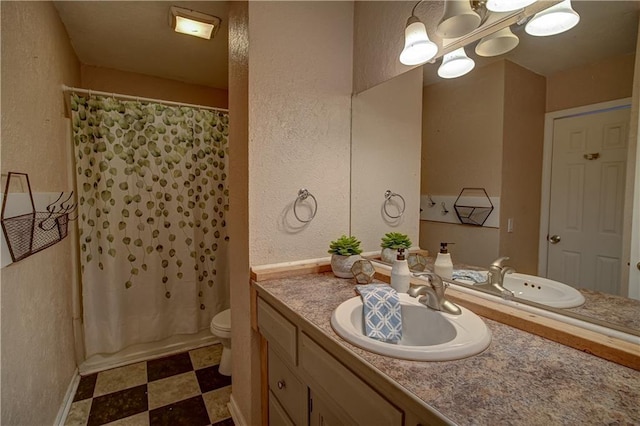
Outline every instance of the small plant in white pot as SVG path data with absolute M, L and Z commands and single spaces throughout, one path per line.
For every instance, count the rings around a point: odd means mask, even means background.
M 327 252 L 331 254 L 331 265 L 334 275 L 341 278 L 352 278 L 353 276 L 351 269 L 353 265 L 356 261 L 361 259 L 360 253 L 362 253 L 362 249 L 360 247 L 360 241 L 354 236 L 347 237 L 346 235 L 342 235 L 338 240 L 330 242 L 330 248 Z
M 392 232 L 386 234 L 381 240 L 381 245 L 382 249 L 381 254 L 381 261 L 388 263 L 392 263 L 396 260 L 397 254 L 398 249 L 403 249 L 407 250 L 411 247 L 412 243 L 408 236 L 405 234 Z

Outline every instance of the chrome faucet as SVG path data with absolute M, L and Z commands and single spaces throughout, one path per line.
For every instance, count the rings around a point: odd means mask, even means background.
M 503 287 L 504 278 L 506 274 L 515 272 L 515 269 L 511 267 L 503 265 L 503 263 L 509 260 L 509 257 L 500 257 L 491 264 L 488 271 L 487 279 L 484 283 L 480 283 L 480 285 L 487 285 L 498 291 L 503 298 L 508 299 L 514 296 L 514 292 Z
M 417 300 L 421 303 L 432 309 L 439 311 L 443 311 L 455 315 L 460 315 L 462 312 L 459 307 L 445 298 L 445 291 L 447 284 L 443 282 L 440 276 L 430 272 L 413 273 L 412 277 L 420 277 L 424 276 L 428 277 L 428 285 L 423 285 L 412 287 L 407 292 L 410 296 L 415 297 L 422 296 Z

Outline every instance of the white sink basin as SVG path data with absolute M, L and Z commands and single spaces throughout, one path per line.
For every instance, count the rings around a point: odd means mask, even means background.
M 561 308 L 570 308 L 582 305 L 585 301 L 584 297 L 579 291 L 572 287 L 559 282 L 540 277 L 517 273 L 505 274 L 503 282 L 503 287 L 514 292 L 515 296 L 522 299 L 546 305 L 547 306 Z
M 344 302 L 334 310 L 331 320 L 331 324 L 336 333 L 352 344 L 375 353 L 401 359 L 425 361 L 442 361 L 459 359 L 478 354 L 487 348 L 491 341 L 491 335 L 483 320 L 472 312 L 462 307 L 462 315 L 453 315 L 431 309 L 421 304 L 414 298 L 404 293 L 399 294 L 402 309 L 403 327 L 401 340 L 397 344 L 384 342 L 365 336 L 361 296 L 354 297 Z

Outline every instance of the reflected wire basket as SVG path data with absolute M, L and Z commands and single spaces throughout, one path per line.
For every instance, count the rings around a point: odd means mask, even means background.
M 454 208 L 461 223 L 478 226 L 482 226 L 487 220 L 494 208 L 494 207 L 485 189 L 483 188 L 463 188 L 454 204 Z
M 24 173 L 9 172 L 5 188 L 1 216 L 1 223 L 4 234 L 13 262 L 17 262 L 57 243 L 67 236 L 69 219 L 68 214 L 71 208 L 67 207 L 57 212 L 50 210 L 43 212 L 36 211 L 28 175 Z M 5 219 L 5 213 L 11 178 L 16 175 L 25 175 L 31 204 L 31 212 L 11 217 Z

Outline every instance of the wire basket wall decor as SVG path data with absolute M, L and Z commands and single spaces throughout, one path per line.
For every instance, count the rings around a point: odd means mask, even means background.
M 17 262 L 57 243 L 66 237 L 68 233 L 69 214 L 75 210 L 76 205 L 70 202 L 73 192 L 64 201 L 60 202 L 64 193 L 61 193 L 57 200 L 46 207 L 46 212 L 36 211 L 35 205 L 28 175 L 24 173 L 9 172 L 5 188 L 1 216 L 1 222 L 3 231 L 13 262 Z M 10 180 L 16 176 L 24 176 L 26 179 L 31 207 L 31 212 L 7 218 L 5 216 L 6 204 L 9 197 Z
M 483 188 L 463 188 L 457 198 L 454 204 L 454 208 L 461 223 L 478 226 L 482 226 L 486 221 L 492 212 L 494 207 L 485 189 Z

